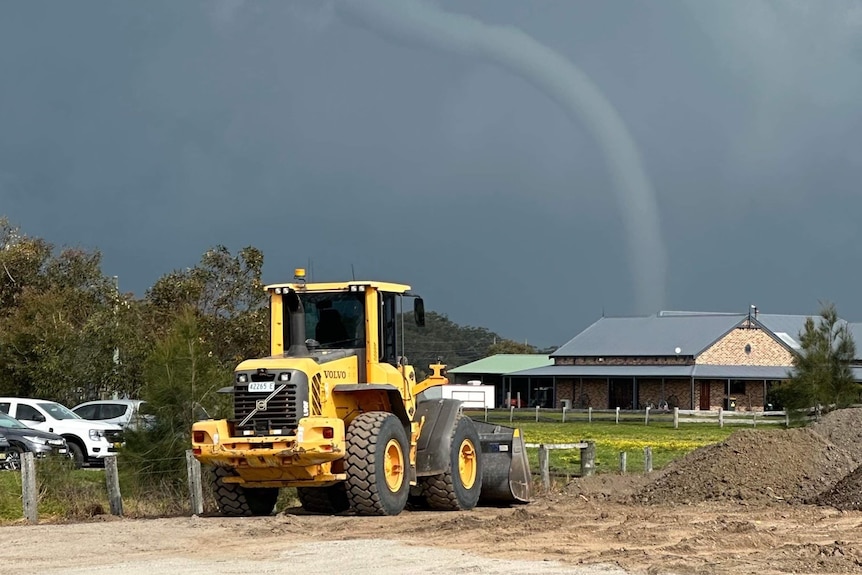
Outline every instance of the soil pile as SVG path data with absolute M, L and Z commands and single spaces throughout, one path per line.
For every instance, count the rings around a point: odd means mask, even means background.
M 862 469 L 862 409 L 846 409 L 829 413 L 819 422 L 805 428 L 762 430 L 739 430 L 722 443 L 700 449 L 673 463 L 657 474 L 654 479 L 636 491 L 630 501 L 651 504 L 689 504 L 707 501 L 736 501 L 744 503 L 813 503 L 847 509 L 859 509 L 862 504 Z

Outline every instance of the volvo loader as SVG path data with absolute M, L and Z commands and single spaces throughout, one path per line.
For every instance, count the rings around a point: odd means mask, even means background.
M 462 413 L 461 402 L 449 399 L 422 399 L 422 391 L 448 383 L 441 364 L 431 365 L 431 375 L 419 382 L 404 353 L 405 300 L 413 300 L 413 315 L 417 325 L 424 325 L 424 302 L 408 285 L 374 281 L 353 281 L 334 283 L 306 283 L 304 270 L 297 269 L 292 283 L 267 285 L 271 315 L 271 351 L 268 357 L 245 360 L 235 368 L 233 385 L 223 390 L 234 394 L 232 419 L 197 421 L 192 428 L 192 451 L 201 463 L 212 467 L 213 486 L 219 512 L 231 516 L 264 515 L 272 512 L 281 487 L 295 487 L 302 507 L 309 512 L 332 514 L 351 511 L 359 515 L 397 515 L 409 503 L 438 510 L 468 510 L 483 500 L 491 502 L 528 502 L 531 494 L 531 478 L 520 430 L 473 421 Z

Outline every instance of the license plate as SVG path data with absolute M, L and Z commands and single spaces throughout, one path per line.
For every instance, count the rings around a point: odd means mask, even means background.
M 68 451 L 64 448 L 62 448 L 58 450 L 59 455 L 60 454 L 66 454 L 67 452 Z
M 7 453 L 3 452 L 4 453 L 0 453 L 0 461 L 5 460 L 7 457 Z
M 274 382 L 250 382 L 248 386 L 248 392 L 270 392 L 274 391 L 275 387 Z

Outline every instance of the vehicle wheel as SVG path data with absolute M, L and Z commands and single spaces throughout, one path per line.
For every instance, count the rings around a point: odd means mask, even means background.
M 312 513 L 327 514 L 337 514 L 347 510 L 350 505 L 347 496 L 346 488 L 343 482 L 335 485 L 324 487 L 301 487 L 297 488 L 297 492 L 301 505 L 304 510 Z
M 397 416 L 384 412 L 368 412 L 360 415 L 352 421 L 346 434 L 346 452 L 347 494 L 351 509 L 360 515 L 397 515 L 404 509 L 409 493 L 408 462 L 409 445 L 406 431 Z
M 432 509 L 450 511 L 474 509 L 479 500 L 481 492 L 483 470 L 480 450 L 481 446 L 479 436 L 471 420 L 465 416 L 459 416 L 453 430 L 450 442 L 450 465 L 448 470 L 441 474 L 421 478 L 420 482 L 427 503 Z
M 213 470 L 212 478 L 213 490 L 219 512 L 226 516 L 261 516 L 271 514 L 275 506 L 278 496 L 279 488 L 246 488 L 236 483 L 227 483 L 221 480 L 226 477 L 236 476 L 235 470 L 229 468 L 216 466 Z
M 76 443 L 68 440 L 67 444 L 69 455 L 73 462 L 75 468 L 78 469 L 82 468 L 84 463 L 84 452 L 82 448 Z
M 16 471 L 21 469 L 22 459 L 22 454 L 25 450 L 21 447 L 16 445 L 12 445 L 8 448 L 4 469 Z

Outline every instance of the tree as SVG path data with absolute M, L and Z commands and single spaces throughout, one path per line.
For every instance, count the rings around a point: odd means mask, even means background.
M 221 388 L 230 385 L 232 378 L 232 369 L 222 367 L 201 333 L 196 310 L 189 309 L 180 313 L 162 338 L 155 345 L 145 364 L 145 381 L 140 397 L 147 402 L 147 413 L 155 416 L 153 425 L 134 431 L 127 431 L 127 442 L 122 455 L 139 475 L 155 485 L 164 481 L 177 484 L 182 483 L 185 466 L 184 454 L 190 443 L 190 435 L 193 422 L 208 415 L 226 418 L 230 405 L 229 396 L 216 393 Z
M 132 390 L 139 381 L 135 350 L 141 339 L 131 323 L 123 320 L 129 308 L 122 303 L 113 279 L 102 275 L 100 252 L 68 247 L 55 254 L 54 247 L 42 239 L 28 237 L 4 218 L 0 218 L 0 393 L 53 399 L 67 404 L 109 393 Z M 121 348 L 129 350 L 123 363 L 117 363 L 115 351 Z
M 854 382 L 851 365 L 855 357 L 855 345 L 848 324 L 839 318 L 835 306 L 831 304 L 824 304 L 818 319 L 807 317 L 800 339 L 801 349 L 793 358 L 794 372 L 789 380 L 777 388 L 776 393 L 779 400 L 788 410 L 806 409 L 820 405 L 826 410 L 848 406 L 859 399 L 859 386 Z
M 172 320 L 185 310 L 190 309 L 197 315 L 199 331 L 222 365 L 231 368 L 244 359 L 265 355 L 269 350 L 269 313 L 266 294 L 261 279 L 264 253 L 253 247 L 242 248 L 234 257 L 225 246 L 216 246 L 206 252 L 195 267 L 180 271 L 174 271 L 160 278 L 146 294 L 146 300 L 152 314 L 153 329 L 157 331 L 171 324 Z
M 537 348 L 526 343 L 520 343 L 513 340 L 506 339 L 502 339 L 498 341 L 495 341 L 488 349 L 486 353 L 489 356 L 499 354 L 534 354 L 538 353 Z

